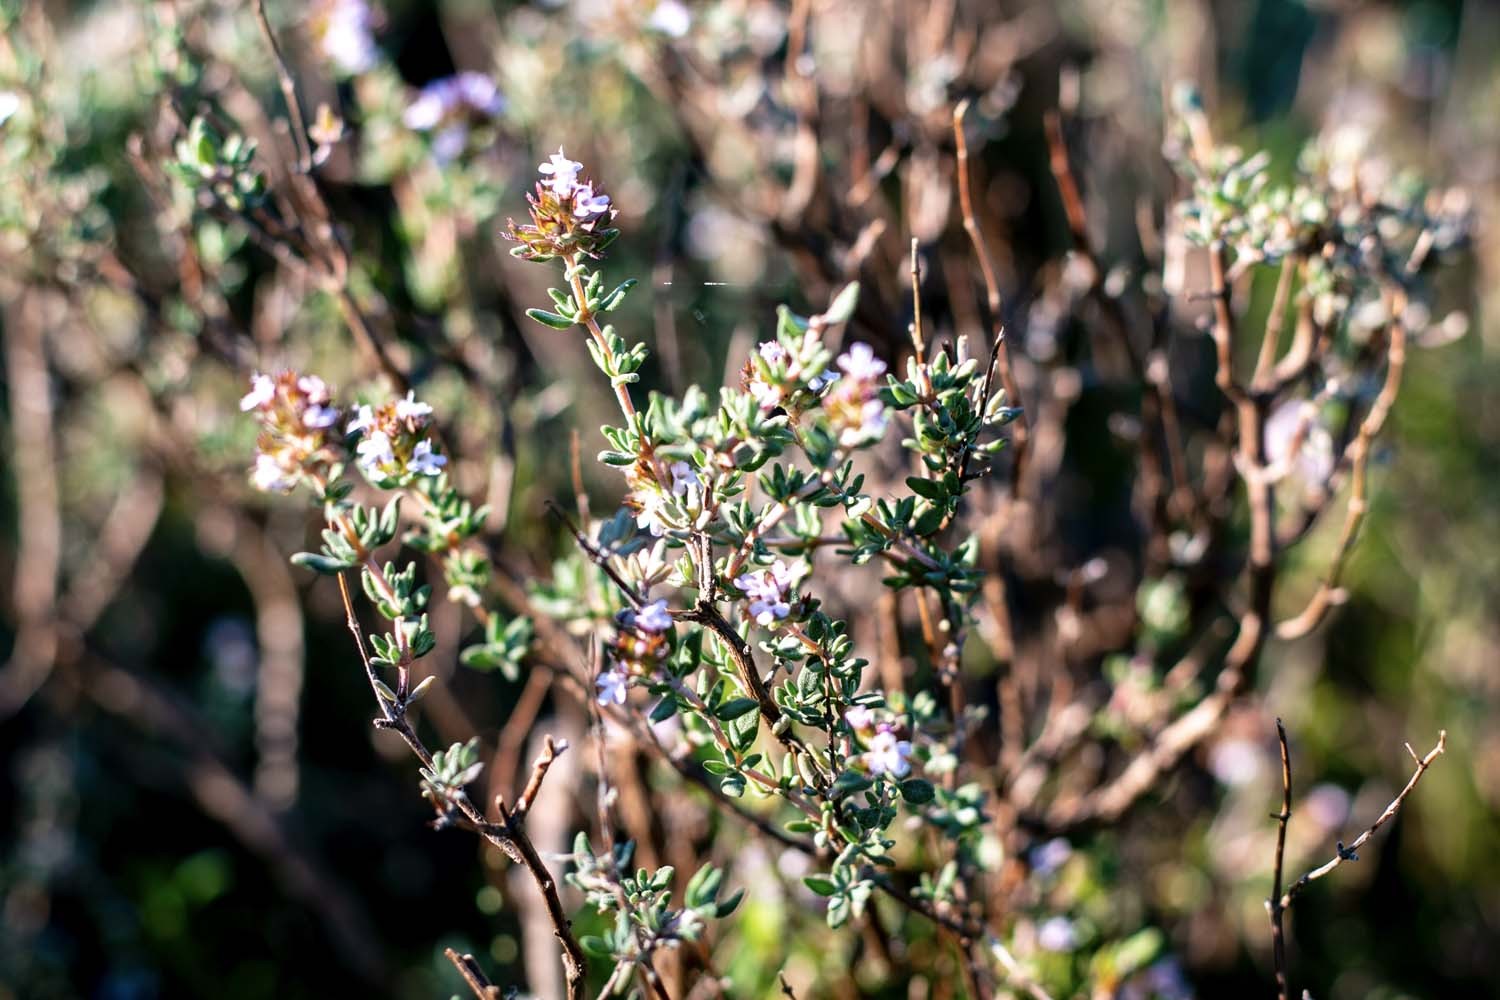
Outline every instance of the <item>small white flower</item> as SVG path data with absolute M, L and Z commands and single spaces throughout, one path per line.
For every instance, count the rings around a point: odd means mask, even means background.
M 310 429 L 323 429 L 333 426 L 339 418 L 339 412 L 335 407 L 314 404 L 309 406 L 303 413 L 302 418 L 304 426 Z
M 346 434 L 351 435 L 368 429 L 374 425 L 374 415 L 372 407 L 368 405 L 358 405 L 355 410 L 355 416 L 348 424 L 345 430 Z
M 584 219 L 605 213 L 610 209 L 610 198 L 605 193 L 595 194 L 591 183 L 584 183 L 576 188 L 574 195 L 574 213 L 575 217 Z
M 646 22 L 648 27 L 672 38 L 682 38 L 691 27 L 692 20 L 691 13 L 679 0 L 660 0 Z
M 664 518 L 665 498 L 657 489 L 639 490 L 635 495 L 636 500 L 640 505 L 636 520 L 638 527 L 657 537 L 661 536 L 671 527 Z
M 557 153 L 551 155 L 548 161 L 538 165 L 538 172 L 552 178 L 544 183 L 560 198 L 565 198 L 572 194 L 577 182 L 578 175 L 584 166 L 580 163 L 566 158 L 563 148 L 559 147 Z
M 612 668 L 599 674 L 596 679 L 597 695 L 597 701 L 599 705 L 606 706 L 611 703 L 622 706 L 626 700 L 628 689 L 628 677 L 616 668 Z
M 782 344 L 777 341 L 767 341 L 758 344 L 758 354 L 769 364 L 774 364 L 786 361 L 788 357 L 788 353 Z
M 649 633 L 659 634 L 672 628 L 672 619 L 666 607 L 667 603 L 665 599 L 660 599 L 644 607 L 635 613 L 633 623 L 638 630 Z
M 875 356 L 871 347 L 863 343 L 854 343 L 848 351 L 837 359 L 838 367 L 852 379 L 863 382 L 873 382 L 886 372 L 886 365 Z
M 361 440 L 356 450 L 359 465 L 368 472 L 378 473 L 381 467 L 394 462 L 395 458 L 390 439 L 384 431 L 376 430 Z
M 0 125 L 2 125 L 20 109 L 22 102 L 21 96 L 13 91 L 0 91 Z
M 327 385 L 319 376 L 313 375 L 299 376 L 297 383 L 298 387 L 308 398 L 312 403 L 326 403 L 331 396 Z
M 425 90 L 404 111 L 402 119 L 407 128 L 418 131 L 428 131 L 435 127 L 443 118 L 446 110 L 445 103 L 439 91 Z
M 296 480 L 286 473 L 273 457 L 266 454 L 258 454 L 251 475 L 251 482 L 256 489 L 266 492 L 287 492 L 295 486 Z
M 460 123 L 444 129 L 434 137 L 432 145 L 433 157 L 438 164 L 445 165 L 457 158 L 463 151 L 468 141 L 469 130 L 467 126 Z
M 869 750 L 863 755 L 865 766 L 873 775 L 889 774 L 899 778 L 904 777 L 911 772 L 910 757 L 913 745 L 908 741 L 898 739 L 896 733 L 890 729 L 881 729 L 871 738 Z
M 364 0 L 333 0 L 324 7 L 319 45 L 322 52 L 339 70 L 348 75 L 361 73 L 371 68 L 377 60 L 377 50 L 370 30 L 371 12 Z
M 844 714 L 845 722 L 853 729 L 857 731 L 869 729 L 874 725 L 874 714 L 869 708 L 862 706 L 855 706 L 847 710 Z
M 433 452 L 431 440 L 423 439 L 416 444 L 407 466 L 408 471 L 421 475 L 430 476 L 438 476 L 447 462 L 446 456 Z
M 687 497 L 690 504 L 694 502 L 702 488 L 702 479 L 687 462 L 680 461 L 673 464 L 669 469 L 672 476 L 672 493 L 674 497 Z
M 429 404 L 415 400 L 413 390 L 409 390 L 405 398 L 397 401 L 395 405 L 395 413 L 398 419 L 414 421 L 432 414 L 433 410 Z
M 1062 916 L 1055 916 L 1045 921 L 1038 929 L 1037 944 L 1044 950 L 1054 952 L 1065 952 L 1073 950 L 1077 943 L 1077 934 L 1073 922 Z
M 240 410 L 247 411 L 259 408 L 273 400 L 276 392 L 276 387 L 274 379 L 266 375 L 257 373 L 252 376 L 251 383 L 251 390 L 240 400 Z

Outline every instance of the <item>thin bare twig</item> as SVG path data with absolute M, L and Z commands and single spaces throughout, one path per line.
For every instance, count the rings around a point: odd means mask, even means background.
M 554 934 L 562 948 L 562 960 L 569 1000 L 581 1000 L 585 995 L 586 958 L 572 931 L 570 922 L 562 905 L 555 880 L 522 827 L 522 817 L 514 815 L 497 795 L 496 806 L 501 819 L 497 824 L 488 821 L 468 796 L 461 789 L 447 799 L 467 827 L 527 869 L 543 898 Z M 359 648 L 359 654 L 382 715 L 374 721 L 377 727 L 397 733 L 426 769 L 433 770 L 433 757 L 407 720 L 404 692 L 397 693 L 403 699 L 395 705 L 381 695 L 380 685 L 364 647 L 363 634 L 354 611 L 345 576 L 340 572 L 338 579 L 348 628 Z M 533 796 L 536 790 L 528 785 L 528 793 Z
M 1294 899 L 1312 882 L 1325 876 L 1345 862 L 1358 860 L 1357 850 L 1365 844 L 1382 826 L 1395 817 L 1407 797 L 1413 790 L 1436 758 L 1445 752 L 1447 731 L 1441 730 L 1437 744 L 1424 757 L 1418 757 L 1408 742 L 1404 747 L 1417 766 L 1404 788 L 1386 807 L 1376 820 L 1348 845 L 1338 842 L 1334 857 L 1323 864 L 1305 873 L 1280 896 L 1279 905 L 1283 910 L 1289 907 Z
M 306 174 L 312 167 L 312 154 L 295 84 L 281 49 L 266 13 L 263 0 L 252 0 L 252 6 L 262 32 L 272 53 L 279 85 L 290 116 L 290 127 L 298 154 L 297 171 Z
M 1271 918 L 1275 975 L 1279 1000 L 1287 1000 L 1288 996 L 1284 927 L 1284 908 L 1282 904 L 1282 894 L 1285 846 L 1288 824 L 1291 816 L 1292 784 L 1288 743 L 1285 727 L 1281 719 L 1277 717 L 1276 722 L 1281 761 L 1283 793 L 1281 810 L 1275 817 L 1278 821 L 1277 839 L 1274 859 L 1273 892 L 1266 905 Z

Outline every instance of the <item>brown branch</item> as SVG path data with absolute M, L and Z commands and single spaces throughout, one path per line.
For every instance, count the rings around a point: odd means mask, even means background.
M 1288 826 L 1291 815 L 1292 783 L 1287 735 L 1282 719 L 1276 718 L 1276 725 L 1280 750 L 1283 792 L 1281 811 L 1275 817 L 1278 821 L 1277 838 L 1274 859 L 1273 891 L 1266 904 L 1271 919 L 1275 975 L 1279 1000 L 1287 1000 L 1288 996 L 1284 927 L 1284 908 L 1282 904 L 1282 894 L 1285 846 Z
M 266 13 L 263 0 L 252 0 L 252 6 L 263 35 L 272 53 L 279 85 L 290 116 L 290 126 L 298 154 L 297 172 L 306 174 L 312 167 L 312 153 L 294 81 Z
M 1018 492 L 1027 453 L 1029 424 L 1012 367 L 1001 311 L 1002 302 L 996 275 L 975 214 L 968 165 L 968 150 L 963 127 L 963 120 L 969 104 L 967 100 L 956 105 L 953 114 L 953 127 L 956 149 L 956 169 L 963 226 L 971 242 L 983 276 L 987 305 L 992 326 L 993 358 L 986 375 L 984 403 L 988 403 L 991 374 L 998 371 L 1008 406 L 1020 408 L 1012 438 L 1014 457 L 1011 488 L 1013 498 Z
M 1367 466 L 1373 440 L 1380 432 L 1398 396 L 1405 365 L 1406 330 L 1400 315 L 1405 303 L 1400 293 L 1394 296 L 1392 312 L 1396 318 L 1390 323 L 1386 377 L 1379 394 L 1372 404 L 1347 452 L 1350 462 L 1350 494 L 1341 533 L 1327 571 L 1303 612 L 1278 624 L 1275 633 L 1281 639 L 1295 639 L 1310 633 L 1341 599 L 1340 580 L 1368 509 L 1367 488 Z
M 497 795 L 496 804 L 501 822 L 491 824 L 461 789 L 447 797 L 447 802 L 460 814 L 463 824 L 527 869 L 544 900 L 554 935 L 560 944 L 569 1000 L 581 1000 L 585 995 L 586 958 L 572 932 L 570 922 L 562 905 L 555 880 L 522 827 L 522 816 L 514 816 Z M 376 676 L 364 647 L 363 634 L 355 614 L 344 574 L 340 573 L 338 579 L 348 627 L 354 639 L 382 716 L 375 720 L 376 727 L 397 733 L 426 769 L 433 770 L 433 758 L 405 716 L 409 702 L 390 703 L 381 693 L 381 683 Z M 536 790 L 528 784 L 527 792 L 534 796 Z
M 499 988 L 491 984 L 472 954 L 459 954 L 452 947 L 444 949 L 445 956 L 455 967 L 477 1000 L 500 1000 L 503 994 Z
M 1357 851 L 1386 823 L 1394 818 L 1407 797 L 1413 790 L 1436 758 L 1445 752 L 1447 731 L 1441 730 L 1437 744 L 1423 757 L 1418 757 L 1408 742 L 1405 746 L 1408 753 L 1416 764 L 1416 768 L 1405 786 L 1371 825 L 1349 844 L 1338 843 L 1335 855 L 1332 859 L 1302 875 L 1278 900 L 1281 909 L 1289 908 L 1292 902 L 1310 883 L 1327 875 L 1346 861 L 1358 861 Z

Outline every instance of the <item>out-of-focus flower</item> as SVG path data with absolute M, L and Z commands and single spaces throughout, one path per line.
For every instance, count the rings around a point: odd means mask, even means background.
M 672 477 L 672 493 L 674 497 L 686 498 L 689 504 L 694 504 L 701 493 L 703 485 L 702 479 L 694 469 L 686 462 L 680 462 L 673 463 L 669 470 Z
M 315 145 L 313 159 L 314 165 L 320 165 L 328 160 L 336 144 L 342 140 L 345 134 L 345 123 L 335 114 L 327 103 L 320 103 L 313 122 L 308 129 L 308 135 Z
M 251 379 L 251 389 L 240 401 L 240 411 L 248 411 L 259 408 L 269 403 L 274 399 L 276 391 L 276 381 L 271 376 L 255 373 Z
M 346 427 L 346 434 L 362 436 L 355 448 L 358 466 L 372 483 L 382 488 L 398 488 L 417 476 L 439 476 L 447 463 L 446 457 L 437 452 L 428 434 L 432 410 L 428 404 L 416 400 L 409 391 L 406 397 L 389 401 L 377 407 L 360 405 Z
M 403 123 L 412 130 L 433 133 L 432 154 L 441 163 L 447 163 L 457 157 L 467 145 L 470 131 L 475 125 L 487 122 L 504 110 L 505 102 L 492 79 L 481 73 L 465 71 L 427 84 L 403 113 Z
M 20 109 L 22 102 L 21 96 L 13 91 L 0 91 L 0 125 L 2 125 Z
M 739 575 L 734 581 L 735 586 L 742 591 L 750 602 L 749 614 L 759 625 L 768 626 L 788 616 L 790 612 L 789 593 L 803 574 L 804 567 L 799 563 L 790 568 L 783 560 L 777 560 L 770 568 Z
M 1069 952 L 1077 946 L 1077 931 L 1072 921 L 1062 916 L 1054 916 L 1043 922 L 1037 930 L 1037 945 L 1044 950 L 1054 952 Z
M 837 359 L 837 363 L 843 374 L 823 398 L 824 410 L 838 435 L 840 444 L 845 447 L 856 447 L 878 440 L 885 431 L 887 419 L 884 406 L 879 397 L 879 380 L 886 370 L 886 365 L 875 356 L 873 351 L 867 344 L 857 343 Z
M 858 733 L 870 730 L 874 727 L 874 714 L 869 708 L 862 706 L 854 706 L 844 712 L 845 722 Z
M 1129 978 L 1121 987 L 1117 995 L 1120 1000 L 1192 1000 L 1194 994 L 1175 958 L 1167 957 Z
M 249 391 L 240 400 L 241 411 L 253 413 L 260 425 L 256 459 L 251 471 L 251 484 L 263 491 L 288 492 L 307 477 L 326 482 L 335 466 L 345 458 L 339 441 L 328 432 L 338 423 L 340 412 L 332 405 L 331 390 L 321 378 L 285 371 L 274 377 L 259 373 L 252 375 Z
M 622 706 L 626 701 L 628 690 L 628 679 L 625 674 L 615 667 L 600 673 L 596 679 L 597 701 L 599 705 L 605 706 L 611 703 Z
M 373 16 L 369 5 L 363 0 L 323 0 L 315 6 L 309 22 L 310 33 L 319 50 L 342 75 L 353 75 L 367 71 L 376 63 L 378 52 L 372 33 Z
M 1332 437 L 1316 412 L 1308 412 L 1309 404 L 1299 401 L 1287 401 L 1276 408 L 1265 421 L 1264 444 L 1267 461 L 1270 465 L 1294 471 L 1309 485 L 1321 485 L 1332 475 L 1335 463 Z
M 539 261 L 577 254 L 597 258 L 618 233 L 607 226 L 618 213 L 611 200 L 592 180 L 580 180 L 582 163 L 568 159 L 561 148 L 537 168 L 542 177 L 536 184 L 534 193 L 527 195 L 531 220 L 529 225 L 510 220 L 501 235 L 520 244 L 512 253 L 525 259 Z
M 1221 740 L 1210 752 L 1209 769 L 1221 783 L 1233 787 L 1243 786 L 1254 780 L 1261 773 L 1263 758 L 1260 748 L 1251 741 L 1237 738 Z
M 446 457 L 433 451 L 431 441 L 425 439 L 418 442 L 407 465 L 408 470 L 419 475 L 428 476 L 436 476 L 440 474 L 447 461 Z
M 912 751 L 912 745 L 909 741 L 900 739 L 894 728 L 883 723 L 871 739 L 869 746 L 862 759 L 866 768 L 871 774 L 880 775 L 888 774 L 898 778 L 907 776 L 911 772 L 910 758 Z
M 1052 839 L 1032 850 L 1027 857 L 1033 871 L 1037 874 L 1045 876 L 1055 873 L 1068 861 L 1072 854 L 1072 847 L 1066 839 L 1060 837 Z
M 659 0 L 647 21 L 647 27 L 673 38 L 681 38 L 688 32 L 692 23 L 691 13 L 680 0 Z
M 672 619 L 667 609 L 667 603 L 665 599 L 661 599 L 645 606 L 635 613 L 633 620 L 634 627 L 641 631 L 653 634 L 662 633 L 672 628 Z

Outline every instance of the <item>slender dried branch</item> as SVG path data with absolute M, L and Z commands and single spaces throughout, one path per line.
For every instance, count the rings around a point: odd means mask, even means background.
M 1417 766 L 1406 785 L 1369 827 L 1346 846 L 1343 842 L 1337 843 L 1335 856 L 1323 864 L 1305 873 L 1281 895 L 1278 902 L 1281 909 L 1287 909 L 1292 902 L 1310 883 L 1327 875 L 1345 862 L 1358 860 L 1357 851 L 1385 824 L 1395 817 L 1407 797 L 1413 790 L 1436 758 L 1445 752 L 1447 731 L 1441 730 L 1437 744 L 1424 757 L 1418 757 L 1408 742 L 1405 747 Z
M 1389 327 L 1386 377 L 1378 396 L 1372 404 L 1347 452 L 1350 465 L 1350 495 L 1341 532 L 1327 571 L 1315 592 L 1302 612 L 1278 624 L 1276 630 L 1279 639 L 1295 639 L 1310 633 L 1341 599 L 1340 579 L 1368 509 L 1367 488 L 1368 461 L 1373 440 L 1380 432 L 1398 396 L 1405 365 L 1406 331 L 1400 314 L 1404 306 L 1404 297 L 1398 294 L 1393 297 L 1392 314 L 1394 318 Z
M 252 6 L 263 35 L 273 56 L 278 81 L 290 118 L 290 127 L 298 155 L 297 171 L 304 174 L 311 170 L 312 154 L 295 83 L 265 11 L 264 0 L 252 0 Z
M 491 984 L 472 954 L 460 954 L 450 947 L 445 949 L 444 955 L 455 967 L 477 1000 L 500 1000 L 503 994 L 499 988 Z
M 496 805 L 501 818 L 499 823 L 489 822 L 461 789 L 450 797 L 451 804 L 460 814 L 463 824 L 527 869 L 543 898 L 554 933 L 562 949 L 562 959 L 569 1000 L 580 1000 L 584 997 L 586 958 L 571 929 L 571 924 L 562 905 L 555 880 L 521 826 L 522 817 L 515 816 L 497 796 Z M 382 715 L 375 720 L 376 727 L 396 732 L 426 769 L 433 770 L 433 757 L 412 727 L 406 715 L 407 701 L 393 704 L 382 695 L 379 682 L 365 649 L 363 635 L 354 610 L 345 576 L 340 572 L 338 579 L 348 628 L 358 647 L 360 657 Z M 528 793 L 533 797 L 536 790 L 528 784 Z
M 1291 816 L 1292 786 L 1289 751 L 1286 730 L 1281 718 L 1276 718 L 1276 725 L 1280 751 L 1283 794 L 1281 809 L 1276 816 L 1278 823 L 1275 853 L 1272 896 L 1266 902 L 1272 926 L 1274 968 L 1279 1000 L 1287 1000 L 1288 990 L 1284 928 L 1284 908 L 1281 901 L 1282 897 L 1285 846 L 1288 824 Z
M 1002 301 L 997 278 L 975 214 L 968 163 L 968 151 L 963 122 L 969 103 L 966 99 L 956 106 L 953 113 L 953 127 L 956 149 L 956 169 L 963 226 L 971 242 L 983 276 L 990 321 L 992 325 L 992 361 L 986 372 L 984 403 L 988 402 L 991 374 L 998 371 L 1006 397 L 1007 405 L 1022 409 L 1016 419 L 1012 439 L 1012 448 L 1015 454 L 1011 487 L 1013 497 L 1019 488 L 1027 452 L 1028 434 L 1028 419 L 1014 374 L 1001 311 Z

